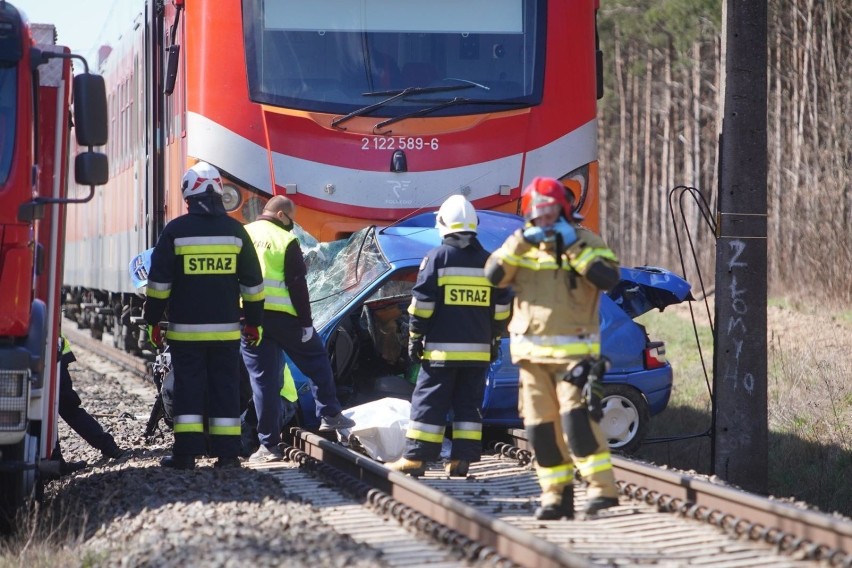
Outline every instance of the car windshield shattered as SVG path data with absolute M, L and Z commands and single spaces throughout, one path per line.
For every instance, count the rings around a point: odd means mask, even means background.
M 380 251 L 376 242 L 374 227 L 368 227 L 353 234 L 347 239 L 329 242 L 319 242 L 296 225 L 295 232 L 299 238 L 308 270 L 307 279 L 314 325 L 315 329 L 320 330 L 340 311 L 346 307 L 350 301 L 378 279 L 382 274 L 391 268 Z

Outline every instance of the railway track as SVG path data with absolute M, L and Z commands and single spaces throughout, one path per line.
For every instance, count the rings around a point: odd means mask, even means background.
M 391 471 L 360 454 L 308 432 L 296 430 L 288 456 L 318 471 L 329 468 L 325 475 L 332 479 L 346 473 L 352 480 L 370 487 L 364 494 L 388 514 L 411 526 L 425 525 L 432 534 L 467 551 L 474 561 L 481 554 L 498 556 L 514 564 L 529 567 L 656 564 L 675 566 L 701 564 L 720 566 L 852 566 L 852 557 L 848 555 L 852 523 L 825 514 L 804 510 L 693 477 L 616 457 L 616 474 L 622 493 L 620 506 L 594 518 L 571 521 L 537 521 L 532 515 L 539 492 L 534 472 L 529 466 L 527 453 L 520 448 L 497 444 L 498 452 L 473 465 L 468 479 L 448 478 L 438 463 L 417 480 Z M 585 490 L 581 487 L 574 489 L 578 508 L 585 502 Z
M 286 453 L 289 463 L 265 464 L 262 468 L 292 487 L 294 465 L 322 478 L 327 485 L 339 487 L 383 516 L 396 518 L 402 526 L 420 533 L 473 562 L 503 563 L 524 566 L 567 566 L 641 564 L 739 566 L 852 566 L 852 521 L 755 495 L 693 476 L 617 457 L 613 460 L 622 497 L 620 506 L 592 519 L 569 521 L 537 521 L 532 515 L 540 489 L 530 464 L 531 456 L 522 431 L 507 432 L 509 443 L 494 443 L 481 463 L 473 464 L 468 479 L 448 478 L 436 463 L 419 480 L 387 470 L 382 465 L 346 447 L 305 431 L 294 429 Z M 107 358 L 136 374 L 146 374 L 146 363 L 74 329 L 73 324 L 64 326 L 70 341 Z M 376 532 L 375 521 L 354 522 L 358 529 Z M 578 485 L 575 499 L 578 510 L 585 501 L 585 490 Z M 384 528 L 374 538 L 392 538 Z M 402 543 L 402 556 L 422 554 L 408 551 Z M 355 518 L 352 512 L 341 516 Z

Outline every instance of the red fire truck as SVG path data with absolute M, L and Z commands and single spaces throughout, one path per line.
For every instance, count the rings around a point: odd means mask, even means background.
M 64 204 L 85 202 L 108 178 L 107 155 L 93 150 L 107 142 L 106 100 L 103 78 L 89 73 L 84 59 L 55 44 L 55 29 L 48 25 L 30 25 L 21 12 L 4 0 L 0 0 L 0 528 L 11 529 L 16 510 L 39 490 L 50 472 L 58 470 L 58 463 L 49 459 L 57 439 L 58 370 L 57 353 L 60 313 L 60 291 L 64 251 Z M 69 156 L 72 106 L 77 145 L 85 150 L 76 155 L 74 168 L 76 183 L 89 186 L 89 194 L 70 198 L 66 193 Z M 80 59 L 86 72 L 72 77 L 71 58 Z

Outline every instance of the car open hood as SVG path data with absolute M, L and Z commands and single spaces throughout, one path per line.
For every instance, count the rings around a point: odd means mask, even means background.
M 608 292 L 608 296 L 632 319 L 637 317 L 655 308 L 662 311 L 665 307 L 694 299 L 691 294 L 691 286 L 687 281 L 670 271 L 662 268 L 645 266 L 632 268 L 621 267 L 620 272 L 621 279 L 614 289 Z

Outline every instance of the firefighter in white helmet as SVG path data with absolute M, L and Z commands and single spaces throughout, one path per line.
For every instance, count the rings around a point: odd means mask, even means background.
M 162 459 L 161 466 L 180 469 L 194 469 L 196 456 L 207 454 L 217 458 L 216 467 L 238 467 L 241 441 L 240 414 L 240 335 L 255 343 L 261 342 L 264 298 L 263 278 L 255 249 L 243 225 L 227 215 L 222 202 L 223 186 L 218 169 L 202 161 L 191 167 L 183 177 L 182 191 L 189 212 L 169 222 L 163 230 L 152 254 L 143 316 L 148 324 L 150 341 L 158 346 L 162 344 L 158 324 L 167 308 L 169 322 L 166 337 L 169 343 L 175 378 L 174 403 L 174 438 L 173 455 Z M 246 323 L 241 327 L 241 299 Z M 205 410 L 208 416 L 208 424 L 204 424 Z M 209 437 L 209 448 L 205 437 L 205 429 Z
M 428 252 L 421 262 L 410 308 L 410 330 L 409 355 L 413 363 L 422 363 L 413 395 L 404 457 L 388 465 L 391 469 L 413 475 L 423 475 L 428 461 L 439 459 L 449 411 L 453 412 L 451 457 L 445 468 L 450 476 L 467 476 L 470 462 L 480 461 L 482 430 L 481 406 L 484 394 L 486 375 L 490 362 L 497 358 L 499 341 L 510 313 L 511 294 L 507 291 L 494 288 L 482 272 L 489 254 L 477 239 L 478 218 L 474 207 L 462 195 L 453 195 L 444 202 L 437 213 L 436 226 L 443 242 Z
M 573 195 L 555 178 L 536 177 L 523 191 L 521 207 L 527 222 L 524 228 L 512 233 L 488 261 L 484 273 L 497 286 L 512 286 L 515 293 L 514 311 L 509 327 L 512 361 L 520 366 L 519 406 L 536 459 L 536 470 L 542 490 L 541 505 L 535 512 L 536 518 L 546 520 L 574 517 L 573 480 L 575 465 L 589 486 L 585 514 L 590 515 L 619 503 L 608 445 L 600 427 L 600 380 L 601 374 L 599 306 L 601 291 L 611 289 L 619 281 L 619 269 L 616 257 L 599 236 L 575 224 L 581 219 L 573 207 Z

